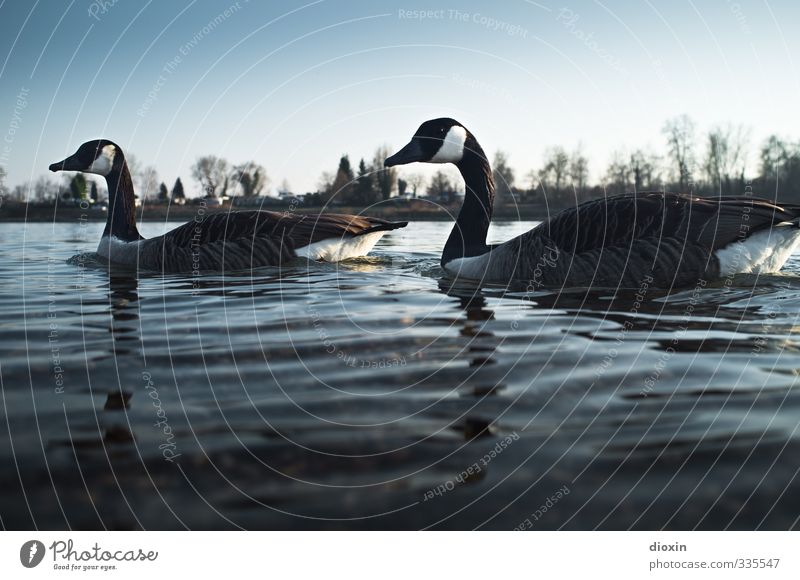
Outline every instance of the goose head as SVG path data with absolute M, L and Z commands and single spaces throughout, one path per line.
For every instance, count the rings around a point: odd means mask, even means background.
M 48 167 L 52 172 L 67 171 L 75 171 L 95 174 L 105 178 L 109 191 L 109 209 L 106 227 L 103 233 L 103 238 L 113 235 L 117 239 L 128 242 L 143 239 L 137 230 L 135 215 L 135 195 L 131 176 L 122 151 L 118 145 L 106 139 L 99 139 L 83 143 L 75 153 L 61 161 L 52 164 Z
M 473 150 L 472 143 L 477 144 L 474 138 L 464 126 L 454 119 L 448 118 L 439 118 L 424 122 L 418 129 L 408 144 L 399 151 L 385 160 L 384 165 L 389 167 L 417 162 L 458 164 L 464 157 L 465 151 Z
M 491 250 L 486 244 L 486 237 L 492 214 L 494 197 L 494 184 L 490 165 L 476 138 L 459 122 L 451 118 L 439 118 L 424 122 L 417 130 L 408 144 L 399 151 L 385 160 L 384 165 L 389 167 L 417 162 L 436 163 L 450 163 L 455 164 L 464 180 L 465 186 L 464 200 L 454 226 L 442 252 L 442 265 L 458 258 L 481 256 Z
M 124 163 L 124 157 L 120 148 L 114 143 L 105 139 L 99 139 L 86 142 L 80 146 L 74 154 L 59 162 L 51 164 L 49 168 L 52 172 L 65 171 L 76 171 L 95 174 L 105 177 L 115 169 L 120 171 Z

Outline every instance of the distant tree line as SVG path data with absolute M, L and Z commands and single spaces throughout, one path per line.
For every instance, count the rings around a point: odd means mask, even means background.
M 800 144 L 771 135 L 760 145 L 755 168 L 747 167 L 750 150 L 750 132 L 742 126 L 728 125 L 714 127 L 702 135 L 698 133 L 695 124 L 686 114 L 666 121 L 662 130 L 666 148 L 663 156 L 647 149 L 619 150 L 613 152 L 604 173 L 590 181 L 588 160 L 579 148 L 569 153 L 562 147 L 551 147 L 546 150 L 541 167 L 527 174 L 527 188 L 515 188 L 513 171 L 507 168 L 505 155 L 500 151 L 495 157 L 494 170 L 498 192 L 512 193 L 521 202 L 544 202 L 556 206 L 563 206 L 603 196 L 627 192 L 662 190 L 687 192 L 703 196 L 743 195 L 749 184 L 755 195 L 785 203 L 800 203 Z M 498 195 L 498 204 L 505 198 Z
M 580 146 L 570 151 L 561 146 L 547 147 L 540 165 L 518 181 L 505 151 L 497 151 L 492 160 L 493 176 L 496 187 L 496 204 L 546 204 L 555 209 L 594 198 L 626 192 L 661 190 L 689 192 L 704 196 L 742 195 L 749 184 L 755 195 L 787 203 L 800 203 L 800 143 L 771 135 L 761 144 L 756 156 L 751 155 L 750 131 L 739 125 L 716 126 L 701 134 L 692 119 L 684 115 L 669 120 L 663 125 L 664 154 L 646 148 L 620 149 L 612 152 L 604 170 L 594 176 L 589 173 L 590 162 Z M 405 168 L 401 176 L 396 168 L 384 168 L 383 161 L 392 151 L 384 145 L 377 148 L 370 159 L 361 158 L 355 167 L 346 153 L 342 155 L 335 171 L 321 173 L 316 190 L 305 194 L 306 205 L 340 204 L 355 207 L 365 207 L 396 196 L 411 198 L 426 196 L 440 203 L 456 203 L 464 185 L 453 167 L 444 167 L 429 178 Z M 214 155 L 199 156 L 191 168 L 191 175 L 199 186 L 200 196 L 208 198 L 235 197 L 256 198 L 268 192 L 271 179 L 263 166 L 253 161 L 235 164 Z M 18 185 L 10 191 L 5 182 L 5 170 L 0 166 L 0 197 L 49 203 L 56 199 L 101 201 L 96 182 L 80 173 L 66 175 L 66 180 L 58 184 L 44 175 L 26 186 Z M 185 203 L 187 195 L 180 177 L 170 189 L 160 180 L 154 167 L 141 165 L 133 154 L 126 156 L 139 199 L 162 203 Z M 281 197 L 294 197 L 285 179 L 277 190 Z M 754 158 L 757 162 L 750 168 L 747 163 Z
M 383 166 L 384 159 L 392 153 L 386 145 L 377 148 L 371 160 L 360 159 L 357 169 L 353 169 L 349 156 L 345 154 L 340 157 L 337 170 L 333 173 L 323 172 L 319 179 L 317 191 L 314 195 L 314 199 L 318 199 L 322 204 L 333 203 L 350 206 L 367 207 L 380 201 L 388 199 L 401 189 L 404 195 L 409 185 L 408 180 L 398 180 L 397 168 L 387 168 Z

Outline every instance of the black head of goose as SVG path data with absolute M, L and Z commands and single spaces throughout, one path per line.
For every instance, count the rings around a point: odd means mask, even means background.
M 107 222 L 98 249 L 98 254 L 110 261 L 144 269 L 168 272 L 223 271 L 241 270 L 264 266 L 279 266 L 298 258 L 328 261 L 337 261 L 367 254 L 385 232 L 406 226 L 408 222 L 392 222 L 376 218 L 341 214 L 304 214 L 264 211 L 242 211 L 203 215 L 161 236 L 144 240 L 136 228 L 134 187 L 122 149 L 110 140 L 101 139 L 86 142 L 71 156 L 50 166 L 51 171 L 77 171 L 104 176 L 109 192 L 109 206 Z
M 504 243 L 492 246 L 485 243 L 492 212 L 494 187 L 490 165 L 475 137 L 460 123 L 447 117 L 424 122 L 405 147 L 385 160 L 386 167 L 417 162 L 456 164 L 466 183 L 465 199 L 442 254 L 441 266 L 451 276 L 494 282 L 522 281 L 530 287 L 651 287 L 668 288 L 692 285 L 743 273 L 766 273 L 778 271 L 800 243 L 800 206 L 779 205 L 752 196 L 705 198 L 680 193 L 648 192 L 612 196 L 586 202 L 558 213 L 526 233 Z

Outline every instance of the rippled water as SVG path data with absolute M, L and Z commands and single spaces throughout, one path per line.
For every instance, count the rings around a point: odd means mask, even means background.
M 451 224 L 414 223 L 385 237 L 371 257 L 338 264 L 312 264 L 225 277 L 140 274 L 107 269 L 92 258 L 102 224 L 0 224 L 0 325 L 2 332 L 0 442 L 0 517 L 4 528 L 419 528 L 640 529 L 797 528 L 800 511 L 798 473 L 800 261 L 796 256 L 779 275 L 691 289 L 667 296 L 654 290 L 547 293 L 453 284 L 443 277 L 437 261 Z M 491 241 L 503 241 L 531 227 L 530 223 L 494 224 Z M 161 233 L 163 226 L 145 226 L 144 236 Z

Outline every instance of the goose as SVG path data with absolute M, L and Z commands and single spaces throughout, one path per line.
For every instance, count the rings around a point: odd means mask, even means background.
M 149 270 L 172 272 L 225 271 L 248 269 L 263 266 L 279 266 L 298 258 L 333 262 L 367 254 L 387 231 L 407 226 L 407 222 L 393 222 L 375 218 L 341 214 L 302 215 L 286 212 L 258 211 L 239 211 L 201 216 L 158 237 L 144 239 L 138 231 L 135 218 L 135 200 L 133 183 L 122 149 L 112 141 L 101 139 L 86 142 L 71 156 L 48 167 L 52 171 L 77 171 L 105 177 L 109 192 L 109 206 L 107 222 L 96 252 L 107 261 Z
M 418 162 L 455 164 L 466 184 L 465 199 L 441 255 L 441 266 L 449 276 L 489 282 L 525 281 L 529 287 L 656 287 L 665 288 L 690 286 L 743 273 L 770 273 L 779 271 L 800 242 L 800 206 L 780 205 L 750 196 L 706 198 L 680 193 L 654 192 L 623 194 L 585 202 L 560 212 L 522 235 L 498 245 L 486 245 L 486 238 L 493 210 L 494 185 L 490 165 L 475 136 L 456 120 L 447 117 L 423 122 L 406 146 L 386 159 L 384 164 L 388 167 Z

